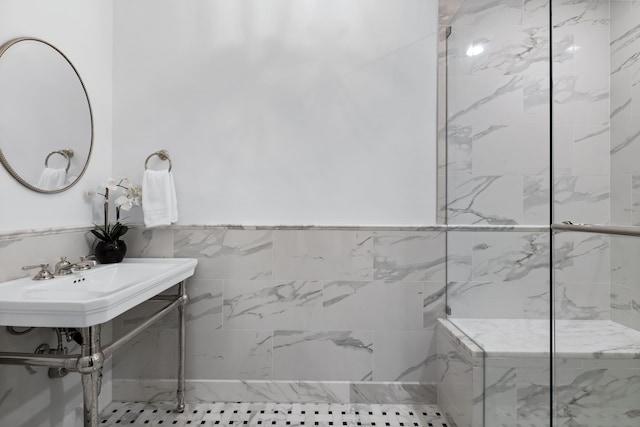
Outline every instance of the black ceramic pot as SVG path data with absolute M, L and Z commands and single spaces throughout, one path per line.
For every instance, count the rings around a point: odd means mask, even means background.
M 127 248 L 125 242 L 121 240 L 109 242 L 103 241 L 99 241 L 95 249 L 95 255 L 98 261 L 102 264 L 118 263 L 122 261 L 126 253 Z

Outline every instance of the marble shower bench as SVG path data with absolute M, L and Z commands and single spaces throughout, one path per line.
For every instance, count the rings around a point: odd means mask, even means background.
M 540 427 L 549 425 L 550 389 L 550 321 L 523 319 L 453 319 L 439 321 L 437 337 L 439 365 L 438 405 L 458 427 Z M 601 426 L 640 427 L 640 332 L 608 320 L 556 320 L 556 349 L 554 357 L 555 395 L 555 426 L 568 427 L 572 426 L 593 427 Z

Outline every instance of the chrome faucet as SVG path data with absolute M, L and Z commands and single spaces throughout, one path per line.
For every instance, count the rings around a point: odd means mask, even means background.
M 81 256 L 79 262 L 75 263 L 70 263 L 66 257 L 61 257 L 60 261 L 55 265 L 54 275 L 59 276 L 71 274 L 74 271 L 82 271 L 90 269 L 98 263 L 92 256 Z
M 40 280 L 47 280 L 52 279 L 56 276 L 49 271 L 49 264 L 37 264 L 39 265 L 24 266 L 23 265 L 22 270 L 28 270 L 36 268 L 40 268 L 41 269 L 33 278 L 33 280 L 39 281 Z
M 55 264 L 54 273 L 52 273 L 56 276 L 71 274 L 71 270 L 70 269 L 72 264 L 68 261 L 66 257 L 62 256 L 64 257 L 61 257 L 59 262 Z
M 97 258 L 95 255 L 91 254 L 90 255 L 84 256 L 80 256 L 80 261 L 83 262 L 91 262 L 93 267 L 94 266 L 97 265 Z

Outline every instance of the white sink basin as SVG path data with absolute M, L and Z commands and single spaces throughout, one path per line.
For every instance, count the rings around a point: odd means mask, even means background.
M 140 259 L 125 259 L 122 263 L 97 266 L 89 270 L 78 272 L 44 281 L 34 281 L 29 277 L 0 283 L 0 325 L 10 326 L 59 327 L 86 327 L 104 323 L 193 275 L 197 263 L 197 259 L 183 258 L 142 258 Z

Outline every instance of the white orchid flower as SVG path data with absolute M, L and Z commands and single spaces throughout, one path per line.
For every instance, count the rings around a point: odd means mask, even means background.
M 125 192 L 125 193 L 132 201 L 134 205 L 139 206 L 141 205 L 141 201 L 142 189 L 140 185 L 131 185 Z
M 127 177 L 118 177 L 117 179 L 111 178 L 108 179 L 106 186 L 111 191 L 115 191 L 121 189 L 127 189 L 132 185 L 131 180 Z
M 127 211 L 131 209 L 133 205 L 132 200 L 126 196 L 122 195 L 124 196 L 119 196 L 114 202 L 116 206 L 123 210 Z
M 113 178 L 109 178 L 107 181 L 106 187 L 111 191 L 114 191 L 118 189 L 118 185 L 120 181 Z

